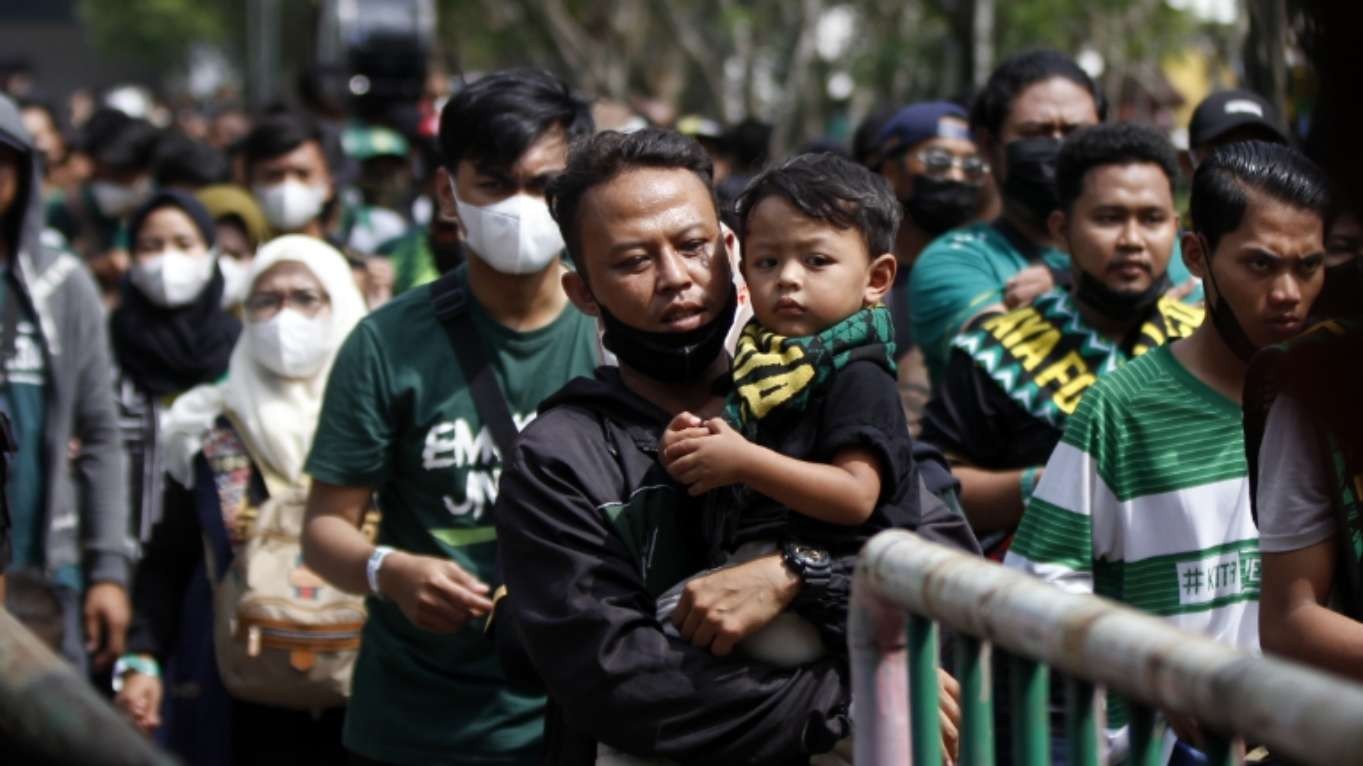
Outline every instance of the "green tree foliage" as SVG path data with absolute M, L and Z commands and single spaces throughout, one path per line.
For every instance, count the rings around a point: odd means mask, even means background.
M 103 56 L 144 64 L 150 69 L 172 69 L 183 65 L 190 48 L 197 43 L 222 44 L 229 42 L 229 35 L 244 5 L 226 0 L 80 0 L 76 10 L 89 33 L 93 43 Z

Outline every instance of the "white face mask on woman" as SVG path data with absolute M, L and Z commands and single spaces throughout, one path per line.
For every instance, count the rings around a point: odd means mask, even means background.
M 331 350 L 329 314 L 308 317 L 291 308 L 283 308 L 268 319 L 248 324 L 247 330 L 251 335 L 251 349 L 257 362 L 280 377 L 288 379 L 307 379 L 317 374 Z
M 217 258 L 211 253 L 191 253 L 170 248 L 151 258 L 139 259 L 130 270 L 130 279 L 133 285 L 153 303 L 164 308 L 176 308 L 190 304 L 201 293 L 212 277 Z
M 459 215 L 467 234 L 466 243 L 473 252 L 497 272 L 516 275 L 535 273 L 542 270 L 563 251 L 565 244 L 560 231 L 544 200 L 519 193 L 491 205 L 477 206 L 461 201 L 456 191 L 454 195 Z
M 241 304 L 245 300 L 249 287 L 250 265 L 235 258 L 224 255 L 218 258 L 218 266 L 224 277 L 224 287 L 222 305 L 224 309 L 230 309 Z
M 320 214 L 329 194 L 329 189 L 322 185 L 309 185 L 291 178 L 282 182 L 268 186 L 260 185 L 253 187 L 253 194 L 260 203 L 263 214 L 274 229 L 283 232 L 297 231 Z

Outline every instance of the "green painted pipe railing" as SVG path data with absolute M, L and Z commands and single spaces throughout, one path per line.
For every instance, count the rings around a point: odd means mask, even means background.
M 938 712 L 941 627 L 957 636 L 952 673 L 961 685 L 960 765 L 994 764 L 997 753 L 993 721 L 995 669 L 1006 676 L 1011 760 L 1018 766 L 1051 764 L 1052 742 L 1049 714 L 1051 668 L 1059 672 L 1065 697 L 1064 750 L 1073 766 L 1097 766 L 1108 758 L 1104 725 L 1105 691 L 1117 692 L 1127 701 L 1128 734 L 1125 764 L 1155 766 L 1164 754 L 1160 710 L 1197 720 L 1204 737 L 1204 750 L 1216 766 L 1243 761 L 1243 736 L 1296 764 L 1363 764 L 1363 688 L 1295 663 L 1254 655 L 1178 630 L 1155 618 L 1101 598 L 1067 593 L 1041 581 L 896 530 L 873 537 L 861 554 L 853 595 L 849 637 L 852 659 L 855 759 L 858 766 L 902 766 L 907 763 L 935 766 L 944 761 Z
M 89 766 L 172 766 L 178 762 L 131 727 L 93 688 L 2 607 L 0 607 L 0 764 L 47 763 Z

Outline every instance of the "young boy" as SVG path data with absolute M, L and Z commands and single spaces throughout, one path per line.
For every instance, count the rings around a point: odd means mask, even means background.
M 694 495 L 731 487 L 712 496 L 706 523 L 717 525 L 730 563 L 781 549 L 788 565 L 805 579 L 826 575 L 830 558 L 854 554 L 871 535 L 886 528 L 912 525 L 918 514 L 918 481 L 909 433 L 896 388 L 892 319 L 881 301 L 893 284 L 896 268 L 893 246 L 901 211 L 886 181 L 860 166 L 830 155 L 802 155 L 756 178 L 736 202 L 744 255 L 741 264 L 755 315 L 739 339 L 724 416 L 704 420 L 688 412 L 675 417 L 663 438 L 662 463 Z M 761 659 L 782 664 L 802 664 L 823 651 L 809 625 L 788 613 L 743 643 L 745 650 Z M 810 639 L 796 640 L 776 627 L 782 623 Z

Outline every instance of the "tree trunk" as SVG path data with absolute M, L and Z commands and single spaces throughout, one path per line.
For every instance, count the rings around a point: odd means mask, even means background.
M 971 43 L 968 49 L 970 53 L 971 84 L 976 88 L 983 87 L 994 67 L 995 41 L 995 0 L 964 0 L 972 9 L 972 32 Z
M 1243 54 L 1247 86 L 1261 95 L 1277 109 L 1281 115 L 1286 115 L 1286 75 L 1284 58 L 1286 22 L 1286 8 L 1283 0 L 1247 0 L 1249 15 L 1249 26 Z

